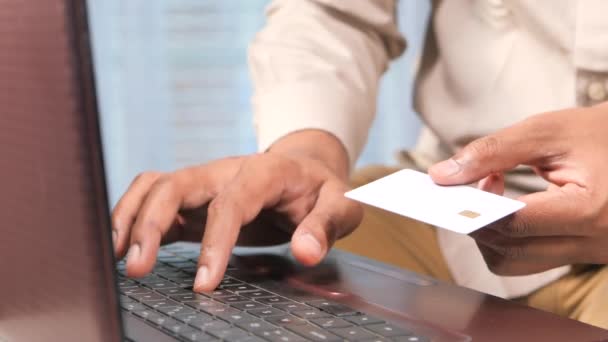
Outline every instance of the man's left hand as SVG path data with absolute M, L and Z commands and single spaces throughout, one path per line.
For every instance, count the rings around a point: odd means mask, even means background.
M 608 264 L 608 102 L 594 107 L 570 109 L 536 115 L 517 124 L 472 142 L 451 158 L 435 165 L 428 170 L 435 182 L 445 185 L 466 184 L 480 181 L 480 188 L 500 194 L 504 191 L 503 172 L 521 165 L 531 166 L 535 172 L 551 184 L 546 190 L 522 196 L 518 200 L 525 202 L 527 206 L 515 214 L 471 234 L 476 241 L 490 270 L 500 275 L 520 275 L 540 272 L 563 265 L 583 263 L 598 264 Z

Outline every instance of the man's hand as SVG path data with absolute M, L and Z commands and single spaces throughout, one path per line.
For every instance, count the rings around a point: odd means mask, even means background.
M 496 133 L 472 142 L 450 159 L 437 164 L 430 168 L 429 172 L 435 182 L 445 185 L 466 184 L 481 180 L 480 187 L 484 190 L 502 194 L 504 187 L 502 172 L 522 164 L 531 166 L 536 173 L 551 183 L 546 191 L 529 194 L 518 198 L 527 204 L 525 208 L 511 216 L 472 234 L 478 245 L 490 269 L 497 274 L 508 275 L 530 274 L 569 264 L 584 263 L 608 264 L 608 103 L 593 107 L 566 110 L 537 115 Z
M 153 269 L 160 243 L 181 240 L 202 241 L 197 274 L 194 287 L 197 291 L 212 291 L 221 280 L 233 248 L 243 227 L 250 239 L 278 242 L 276 237 L 293 235 L 291 248 L 296 259 L 307 265 L 313 265 L 321 261 L 335 240 L 351 232 L 362 220 L 362 207 L 345 198 L 347 172 L 341 164 L 349 165 L 343 147 L 334 137 L 321 132 L 304 132 L 293 135 L 266 153 L 219 160 L 205 165 L 186 168 L 170 173 L 143 173 L 135 179 L 114 210 L 112 219 L 115 251 L 119 259 L 127 253 L 127 271 L 130 276 L 143 276 Z M 277 227 L 255 225 L 261 211 L 277 219 Z M 310 153 L 309 147 L 313 142 L 322 147 L 322 151 Z M 323 159 L 343 160 L 337 165 Z M 332 149 L 340 152 L 332 156 Z

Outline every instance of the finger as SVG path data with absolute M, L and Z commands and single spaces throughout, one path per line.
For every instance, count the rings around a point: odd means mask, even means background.
M 553 260 L 535 261 L 510 259 L 505 257 L 497 251 L 482 244 L 478 243 L 478 246 L 489 270 L 495 274 L 503 276 L 517 276 L 535 274 L 541 272 L 547 271 L 565 264 Z
M 533 263 L 550 263 L 565 264 L 570 262 L 575 256 L 579 254 L 586 237 L 572 236 L 558 236 L 536 237 L 514 238 L 503 235 L 496 231 L 488 229 L 482 229 L 471 234 L 477 243 L 491 249 L 504 258 L 513 261 L 521 261 Z
M 478 185 L 478 189 L 499 195 L 503 195 L 505 190 L 504 177 L 504 173 L 493 173 L 488 176 L 480 181 Z
M 202 242 L 198 265 L 198 269 L 194 284 L 194 290 L 201 292 L 206 292 L 214 290 L 222 279 L 233 248 L 237 240 L 241 227 L 251 222 L 260 212 L 263 208 L 275 205 L 280 200 L 284 182 L 280 179 L 284 175 L 294 175 L 293 170 L 283 168 L 284 165 L 279 165 L 265 156 L 256 156 L 246 162 L 230 184 L 209 204 L 205 232 Z
M 129 250 L 127 256 L 127 272 L 129 276 L 136 277 L 140 277 L 146 275 L 153 268 L 162 237 L 173 223 L 181 202 L 181 196 L 179 186 L 172 175 L 158 179 L 152 186 L 149 193 L 139 211 L 130 233 Z
M 309 266 L 314 265 L 320 262 L 337 239 L 347 235 L 357 227 L 363 217 L 362 208 L 356 203 L 344 197 L 344 192 L 347 190 L 345 186 L 337 182 L 326 182 L 320 190 L 319 196 L 312 210 L 302 221 L 296 229 L 293 235 L 291 247 L 294 257 L 303 264 Z
M 536 164 L 544 160 L 555 158 L 562 154 L 565 149 L 564 141 L 554 138 L 559 135 L 558 130 L 562 129 L 560 122 L 548 119 L 544 116 L 537 116 L 523 121 L 513 126 L 504 129 L 494 134 L 475 140 L 466 146 L 454 156 L 431 167 L 428 172 L 436 183 L 445 185 L 462 184 L 468 184 L 479 180 L 494 172 L 506 171 L 522 164 Z
M 137 176 L 133 181 L 126 192 L 118 202 L 115 207 L 112 214 L 112 229 L 113 241 L 115 253 L 118 259 L 122 259 L 126 252 L 129 239 L 129 232 L 134 222 L 138 212 L 152 185 L 163 174 L 159 172 L 146 172 Z
M 515 214 L 491 224 L 486 228 L 497 231 L 504 235 L 514 237 L 545 236 L 582 236 L 591 234 L 591 229 L 595 226 L 591 223 L 594 217 L 593 206 L 585 190 L 573 184 L 568 184 L 555 190 L 550 190 L 523 196 L 518 199 L 527 205 Z
M 161 240 L 170 229 L 177 226 L 178 212 L 183 205 L 185 194 L 195 188 L 205 188 L 204 178 L 194 177 L 190 172 L 180 171 L 160 178 L 153 184 L 144 202 L 141 207 L 131 230 L 129 251 L 127 258 L 127 271 L 129 276 L 140 277 L 150 272 L 154 265 Z
M 227 178 L 233 175 L 233 164 L 238 162 L 238 158 L 229 158 L 206 165 L 182 169 L 157 180 L 152 187 L 140 208 L 130 233 L 130 248 L 127 263 L 127 273 L 132 276 L 142 276 L 149 272 L 153 266 L 161 240 L 168 241 L 177 239 L 182 233 L 175 229 L 181 228 L 179 210 L 197 208 L 209 202 L 226 182 Z

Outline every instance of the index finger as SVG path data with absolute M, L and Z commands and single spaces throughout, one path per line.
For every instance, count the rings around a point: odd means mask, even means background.
M 276 180 L 276 173 L 264 167 L 243 167 L 231 184 L 214 199 L 209 203 L 205 231 L 202 242 L 198 265 L 198 269 L 193 288 L 200 292 L 206 292 L 214 290 L 221 280 L 228 263 L 230 256 L 238 238 L 241 227 L 251 222 L 261 211 L 264 207 L 272 205 L 279 201 L 283 189 L 282 182 Z

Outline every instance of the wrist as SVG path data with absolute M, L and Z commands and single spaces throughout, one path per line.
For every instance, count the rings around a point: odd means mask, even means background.
M 341 141 L 331 133 L 322 130 L 314 129 L 307 129 L 291 133 L 278 140 L 269 147 L 268 152 L 283 154 L 291 157 L 300 156 L 310 158 L 321 162 L 343 180 L 347 181 L 349 174 L 349 158 L 345 148 Z

